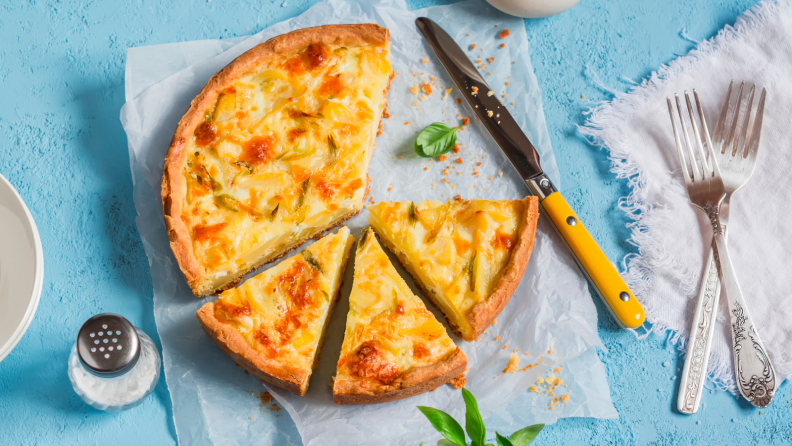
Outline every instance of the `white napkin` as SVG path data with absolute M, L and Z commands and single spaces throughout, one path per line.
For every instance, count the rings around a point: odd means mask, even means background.
M 792 162 L 789 119 L 792 101 L 792 0 L 762 2 L 739 18 L 734 26 L 727 26 L 709 41 L 700 43 L 694 51 L 661 68 L 627 94 L 618 94 L 613 101 L 595 108 L 582 132 L 610 151 L 613 172 L 620 178 L 627 178 L 633 193 L 621 200 L 620 207 L 633 219 L 631 240 L 638 248 L 638 253 L 625 259 L 628 282 L 645 307 L 654 331 L 673 330 L 672 338 L 683 352 L 686 347 L 712 232 L 703 212 L 692 207 L 683 184 L 665 97 L 695 88 L 699 93 L 710 130 L 714 127 L 730 81 L 757 83 L 757 99 L 762 86 L 767 88 L 767 99 L 756 171 L 751 181 L 732 197 L 729 244 L 734 265 L 751 313 L 781 381 L 792 376 L 792 308 L 786 303 L 792 293 L 792 280 L 787 257 L 792 248 L 792 195 L 788 188 Z M 708 373 L 716 385 L 736 393 L 726 299 L 721 299 Z

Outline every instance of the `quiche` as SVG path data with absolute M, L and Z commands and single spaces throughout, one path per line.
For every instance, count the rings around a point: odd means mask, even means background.
M 428 298 L 441 309 L 457 336 L 469 341 L 476 339 L 494 320 L 506 305 L 522 277 L 533 248 L 538 215 L 538 198 L 528 197 L 522 200 L 509 201 L 465 200 L 456 198 L 444 203 L 429 201 L 416 204 L 412 202 L 382 202 L 369 207 L 369 223 L 390 250 L 394 252 Z
M 164 165 L 162 188 L 165 224 L 176 260 L 195 296 L 205 296 L 235 286 L 246 273 L 275 259 L 314 236 L 361 211 L 368 188 L 368 167 L 374 142 L 386 104 L 386 95 L 393 73 L 389 61 L 390 40 L 388 30 L 373 24 L 324 26 L 299 30 L 273 38 L 251 49 L 213 76 L 194 100 L 176 128 Z
M 342 226 L 336 234 L 328 235 L 315 242 L 298 254 L 248 280 L 240 287 L 224 291 L 215 302 L 204 304 L 196 314 L 204 330 L 214 342 L 238 364 L 255 376 L 267 382 L 302 396 L 306 393 L 312 371 L 318 363 L 318 355 L 333 306 L 337 300 L 348 257 L 354 242 L 348 228 Z
M 379 244 L 370 228 L 365 228 L 361 234 L 355 258 L 354 280 L 350 296 L 345 335 L 333 385 L 333 395 L 335 404 L 368 404 L 395 401 L 433 390 L 463 373 L 467 364 L 466 356 L 449 337 L 444 327 L 413 293 L 398 273 Z

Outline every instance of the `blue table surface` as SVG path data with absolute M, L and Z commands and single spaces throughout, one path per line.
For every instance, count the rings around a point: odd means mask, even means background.
M 67 358 L 80 324 L 96 312 L 122 313 L 157 340 L 152 307 L 152 290 L 146 257 L 136 228 L 125 133 L 118 118 L 123 101 L 126 47 L 246 35 L 303 12 L 317 0 L 194 1 L 178 0 L 151 1 L 27 0 L 0 4 L 0 82 L 0 171 L 21 192 L 39 226 L 45 255 L 45 282 L 37 315 L 17 348 L 0 364 L 0 444 L 163 445 L 176 443 L 171 404 L 165 381 L 161 380 L 154 395 L 134 410 L 115 414 L 103 413 L 83 404 L 72 389 L 66 373 Z M 544 95 L 544 109 L 562 177 L 562 190 L 608 255 L 617 264 L 635 248 L 628 242 L 627 218 L 617 208 L 619 198 L 628 195 L 627 184 L 611 175 L 606 152 L 588 144 L 575 129 L 585 121 L 584 113 L 595 101 L 610 100 L 610 94 L 596 85 L 595 76 L 612 89 L 623 91 L 659 66 L 689 51 L 695 46 L 681 32 L 697 40 L 707 39 L 757 2 L 753 0 L 583 0 L 572 10 L 551 18 L 525 21 L 534 68 Z M 565 419 L 545 429 L 535 444 L 625 444 L 656 445 L 685 444 L 789 444 L 792 439 L 792 390 L 783 384 L 771 408 L 760 411 L 724 391 L 707 391 L 699 414 L 687 417 L 675 411 L 678 372 L 684 360 L 665 335 L 653 335 L 639 342 L 631 333 L 619 330 L 598 301 L 599 333 L 608 350 L 599 354 L 607 369 L 612 398 L 620 416 L 619 420 Z M 407 0 L 411 8 L 453 3 L 448 0 Z

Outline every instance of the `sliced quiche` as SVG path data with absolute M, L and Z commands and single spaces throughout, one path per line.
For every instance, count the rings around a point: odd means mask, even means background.
M 469 341 L 476 339 L 494 320 L 506 305 L 521 279 L 533 248 L 538 215 L 538 201 L 536 197 L 528 197 L 522 200 L 509 201 L 465 200 L 456 198 L 444 203 L 429 201 L 416 204 L 412 202 L 382 202 L 369 207 L 369 223 L 389 249 L 395 253 L 403 265 L 412 275 L 427 297 L 439 307 L 458 336 Z
M 258 378 L 302 396 L 306 393 L 312 371 L 318 363 L 318 355 L 333 306 L 337 299 L 348 257 L 354 242 L 348 227 L 342 226 L 337 233 L 325 236 L 294 256 L 248 280 L 240 287 L 224 291 L 215 302 L 205 304 L 196 314 L 204 330 L 214 342 L 238 364 Z
M 360 212 L 368 189 L 368 167 L 393 72 L 389 62 L 390 40 L 388 30 L 373 24 L 324 26 L 299 30 L 273 38 L 247 51 L 211 78 L 178 124 L 165 160 L 162 187 L 165 221 L 174 255 L 194 295 L 204 296 L 235 286 L 246 273 L 277 258 L 312 237 Z
M 349 298 L 350 308 L 347 317 L 345 335 L 333 387 L 334 403 L 339 404 L 369 404 L 395 401 L 423 393 L 434 389 L 463 373 L 467 364 L 466 356 L 449 337 L 444 327 L 413 293 L 398 273 L 377 241 L 370 228 L 365 228 L 361 234 L 355 259 L 354 281 Z

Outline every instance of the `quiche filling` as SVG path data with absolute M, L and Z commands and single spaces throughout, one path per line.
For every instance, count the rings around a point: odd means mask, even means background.
M 233 328 L 257 354 L 263 356 L 270 363 L 288 365 L 308 372 L 305 385 L 318 358 L 318 351 L 344 273 L 346 262 L 354 241 L 348 228 L 344 226 L 335 234 L 327 235 L 298 254 L 248 280 L 237 288 L 224 291 L 215 302 L 206 304 L 216 320 Z
M 332 46 L 313 44 L 289 57 L 280 57 L 243 74 L 220 93 L 213 107 L 205 112 L 204 119 L 186 142 L 187 157 L 182 173 L 186 182 L 186 195 L 180 217 L 189 230 L 194 254 L 212 288 L 219 288 L 266 260 L 270 260 L 296 244 L 361 209 L 367 186 L 367 170 L 379 121 L 386 104 L 385 92 L 392 73 L 386 45 Z
M 362 232 L 356 255 L 353 287 L 349 298 L 350 308 L 347 316 L 346 329 L 333 392 L 337 393 L 341 382 L 355 381 L 359 390 L 369 388 L 375 393 L 380 389 L 385 389 L 410 370 L 438 363 L 457 351 L 457 347 L 446 332 L 445 328 L 413 293 L 397 272 L 370 229 L 366 228 Z
M 388 248 L 392 250 L 426 292 L 428 296 L 443 312 L 460 336 L 467 340 L 475 338 L 476 327 L 472 327 L 468 316 L 476 304 L 485 300 L 494 292 L 509 263 L 526 211 L 524 202 L 520 200 L 509 201 L 470 200 L 453 199 L 447 202 L 429 201 L 419 203 L 407 202 L 381 202 L 369 208 L 369 222 Z

